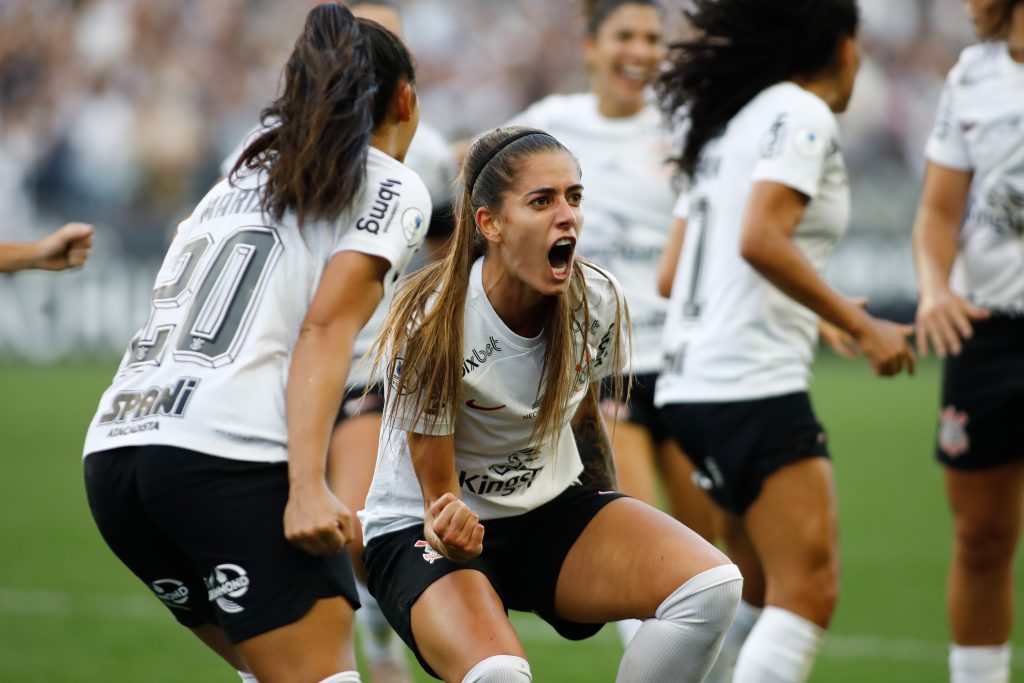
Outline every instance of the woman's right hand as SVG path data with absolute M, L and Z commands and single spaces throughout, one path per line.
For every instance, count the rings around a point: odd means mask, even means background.
M 481 554 L 483 547 L 484 527 L 479 521 L 479 516 L 471 510 L 469 506 L 452 493 L 448 492 L 442 495 L 427 508 L 424 523 L 424 532 L 427 541 L 435 551 L 454 561 L 465 562 Z
M 857 346 L 869 361 L 875 374 L 883 376 L 891 376 L 897 374 L 906 368 L 909 374 L 913 375 L 915 367 L 915 356 L 907 340 L 914 332 L 913 326 L 888 321 L 867 316 L 867 323 L 863 330 L 854 336 Z
M 989 312 L 976 307 L 947 288 L 942 288 L 938 290 L 922 294 L 917 310 L 916 321 L 916 337 L 918 350 L 922 356 L 927 355 L 929 343 L 933 346 L 937 355 L 941 358 L 945 358 L 949 355 L 959 355 L 962 349 L 962 339 L 968 339 L 974 334 L 971 322 L 989 318 Z

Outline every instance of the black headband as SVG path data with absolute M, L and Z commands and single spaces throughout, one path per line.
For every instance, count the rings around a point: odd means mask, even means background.
M 525 137 L 532 135 L 542 135 L 554 138 L 549 133 L 534 129 L 526 129 L 518 132 L 505 139 L 502 143 L 494 148 L 480 166 L 467 186 L 469 195 L 471 198 L 477 181 L 482 172 L 495 157 L 503 150 L 516 141 Z

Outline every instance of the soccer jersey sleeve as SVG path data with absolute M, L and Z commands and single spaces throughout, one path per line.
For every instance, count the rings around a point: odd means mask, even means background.
M 689 214 L 690 198 L 688 192 L 685 191 L 680 194 L 675 203 L 673 209 L 672 214 L 674 218 L 685 220 L 687 219 Z
M 383 258 L 388 261 L 396 272 L 400 272 L 423 242 L 428 229 L 432 206 L 430 196 L 424 184 L 415 173 L 403 166 L 388 173 L 369 175 L 359 208 L 350 214 L 352 223 L 343 229 L 331 255 L 344 251 L 355 251 Z
M 596 300 L 591 309 L 592 318 L 588 343 L 591 360 L 590 381 L 597 381 L 615 374 L 624 373 L 628 367 L 630 346 L 624 299 L 618 282 L 608 272 L 595 269 L 587 272 L 589 296 Z M 614 362 L 618 348 L 618 364 Z
M 927 160 L 951 169 L 964 171 L 972 169 L 964 136 L 957 114 L 955 81 L 957 71 L 955 67 L 947 77 L 939 102 L 934 126 L 925 148 L 925 155 Z
M 807 99 L 802 97 L 768 123 L 763 132 L 758 151 L 760 157 L 753 169 L 751 181 L 772 181 L 788 186 L 812 198 L 817 195 L 827 157 L 838 142 L 838 129 L 834 116 L 823 102 L 808 93 Z

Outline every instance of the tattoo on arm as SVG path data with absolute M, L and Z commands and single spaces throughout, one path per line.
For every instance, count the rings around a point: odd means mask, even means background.
M 618 490 L 618 484 L 611 445 L 603 417 L 600 412 L 598 399 L 599 383 L 593 382 L 590 387 L 586 396 L 580 405 L 572 421 L 572 429 L 584 468 L 579 480 L 584 484 L 612 490 Z

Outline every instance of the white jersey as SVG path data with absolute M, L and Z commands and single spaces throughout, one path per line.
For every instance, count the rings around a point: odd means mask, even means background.
M 948 168 L 973 173 L 969 210 L 959 236 L 960 263 L 964 282 L 956 288 L 980 307 L 1019 314 L 1024 313 L 1024 64 L 1013 62 L 1003 41 L 967 47 L 948 75 L 940 103 L 936 123 L 926 147 L 926 156 L 929 161 Z
M 796 246 L 819 272 L 832 246 L 847 228 L 850 201 L 847 172 L 840 152 L 838 127 L 834 115 L 820 98 L 786 81 L 765 89 L 732 118 L 721 137 L 712 141 L 703 150 L 692 189 L 680 199 L 676 213 L 687 221 L 684 242 L 673 284 L 665 335 L 666 367 L 656 386 L 655 404 L 747 400 L 806 390 L 817 336 L 817 316 L 773 286 L 740 256 L 741 229 L 751 188 L 757 181 L 772 181 L 795 189 L 810 198 L 793 236 Z
M 460 399 L 453 424 L 427 425 L 424 419 L 392 414 L 390 396 L 373 480 L 364 510 L 359 513 L 367 540 L 389 532 L 423 523 L 423 496 L 411 463 L 406 433 L 455 434 L 455 461 L 462 498 L 483 520 L 521 514 L 548 502 L 575 482 L 583 469 L 569 424 L 590 383 L 613 373 L 614 344 L 621 343 L 615 327 L 618 287 L 602 273 L 585 265 L 590 319 L 587 366 L 575 369 L 575 390 L 566 409 L 556 447 L 536 443 L 532 432 L 539 405 L 539 394 L 545 350 L 544 337 L 524 338 L 511 331 L 493 309 L 482 287 L 482 258 L 472 268 L 465 306 L 462 379 Z
M 365 186 L 337 221 L 309 223 L 300 230 L 291 214 L 276 223 L 260 212 L 262 174 L 246 174 L 233 185 L 225 180 L 215 186 L 181 225 L 157 276 L 149 320 L 132 340 L 111 386 L 103 395 L 87 434 L 84 453 L 126 446 L 155 444 L 170 445 L 237 460 L 272 462 L 288 460 L 285 393 L 292 350 L 327 263 L 340 251 L 356 251 L 386 259 L 392 266 L 384 281 L 387 291 L 425 236 L 431 208 L 429 196 L 420 179 L 402 164 L 373 148 L 369 149 Z
M 631 364 L 635 373 L 656 373 L 662 368 L 660 344 L 667 308 L 667 301 L 657 293 L 655 276 L 671 225 L 675 196 L 671 182 L 673 171 L 668 161 L 674 151 L 662 117 L 654 105 L 648 105 L 635 116 L 619 119 L 607 118 L 600 113 L 596 95 L 585 93 L 570 95 L 550 95 L 512 119 L 511 124 L 539 128 L 553 135 L 579 159 L 583 171 L 585 223 L 578 242 L 579 253 L 608 269 L 620 282 L 631 313 L 634 337 Z
M 449 145 L 439 131 L 421 121 L 403 163 L 415 173 L 427 188 L 434 206 L 451 205 L 453 188 L 457 171 L 457 165 Z M 347 380 L 347 388 L 362 387 L 373 383 L 370 376 L 372 359 L 367 357 L 383 322 L 391 302 L 393 289 L 389 288 L 385 296 L 366 325 L 357 336 L 353 349 L 353 362 Z M 249 131 L 238 146 L 220 163 L 221 174 L 226 177 L 245 149 L 266 128 L 258 126 Z M 417 252 L 409 264 L 410 271 L 424 265 L 423 252 Z

